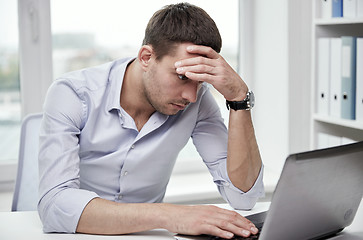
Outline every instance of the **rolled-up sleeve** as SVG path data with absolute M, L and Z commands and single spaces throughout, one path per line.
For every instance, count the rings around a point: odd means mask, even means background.
M 234 186 L 228 176 L 226 166 L 226 160 L 220 164 L 220 170 L 211 173 L 213 177 L 214 181 L 217 185 L 219 191 L 224 199 L 229 202 L 229 203 L 233 208 L 241 210 L 249 210 L 253 208 L 259 198 L 264 196 L 263 173 L 264 166 L 262 165 L 258 176 L 254 184 L 250 190 L 246 192 L 241 191 L 241 190 Z
M 38 210 L 43 226 L 44 232 L 62 232 L 75 233 L 79 219 L 85 207 L 89 201 L 98 196 L 96 193 L 80 189 L 79 153 L 79 135 L 87 113 L 87 110 L 81 96 L 71 84 L 66 81 L 58 81 L 53 83 L 48 92 L 44 106 L 43 117 L 40 133 L 39 160 L 39 171 L 40 177 Z
M 193 142 L 208 168 L 219 191 L 222 197 L 235 209 L 248 210 L 253 208 L 259 198 L 264 196 L 263 173 L 263 164 L 259 174 L 252 188 L 248 192 L 244 192 L 234 186 L 229 177 L 227 171 L 227 155 L 228 135 L 228 131 L 221 116 L 219 108 L 213 97 L 208 90 L 206 91 L 200 104 L 197 124 L 192 134 Z

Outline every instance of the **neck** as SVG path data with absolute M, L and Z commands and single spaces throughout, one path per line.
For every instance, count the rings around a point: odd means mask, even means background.
M 146 99 L 143 89 L 142 79 L 143 75 L 143 71 L 137 59 L 129 64 L 126 70 L 122 86 L 120 100 L 120 104 L 123 109 L 133 118 L 139 131 L 140 131 L 142 127 L 147 121 L 150 117 L 155 111 L 155 110 Z

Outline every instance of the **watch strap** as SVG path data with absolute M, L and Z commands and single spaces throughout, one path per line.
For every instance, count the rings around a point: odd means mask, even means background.
M 226 104 L 228 111 L 231 107 L 231 109 L 236 110 L 249 110 L 253 108 L 254 104 L 254 94 L 252 91 L 248 91 L 245 99 L 241 101 L 230 101 L 226 100 Z
M 231 107 L 231 109 L 236 110 L 245 110 L 249 108 L 247 104 L 247 101 L 230 101 L 226 100 L 226 104 L 228 111 Z

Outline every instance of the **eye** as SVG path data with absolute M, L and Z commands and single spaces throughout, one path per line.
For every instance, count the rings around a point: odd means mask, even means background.
M 188 80 L 188 79 L 185 75 L 181 75 L 179 74 L 177 75 L 180 80 Z

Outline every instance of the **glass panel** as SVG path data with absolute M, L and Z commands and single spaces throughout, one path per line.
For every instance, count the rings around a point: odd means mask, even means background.
M 54 79 L 61 74 L 70 71 L 99 64 L 119 58 L 136 56 L 142 43 L 146 26 L 153 13 L 165 5 L 182 1 L 155 0 L 151 1 L 141 0 L 128 1 L 110 0 L 51 0 L 51 6 L 53 45 L 53 65 Z M 214 19 L 221 33 L 223 41 L 222 55 L 234 69 L 237 69 L 238 59 L 238 0 L 224 1 L 223 3 L 219 0 L 193 0 L 188 2 L 201 7 L 208 12 L 210 16 Z M 187 147 L 183 151 L 179 157 L 184 159 L 200 158 L 195 150 L 193 144 L 188 143 Z M 226 110 L 224 97 L 215 91 L 213 94 L 216 98 L 221 108 L 224 119 L 228 120 L 228 111 Z
M 20 84 L 19 77 L 18 54 L 18 27 L 17 0 L 0 0 L 0 80 L 0 158 L 0 162 L 11 161 L 15 161 L 18 157 L 18 153 L 20 134 L 21 106 L 20 97 Z

